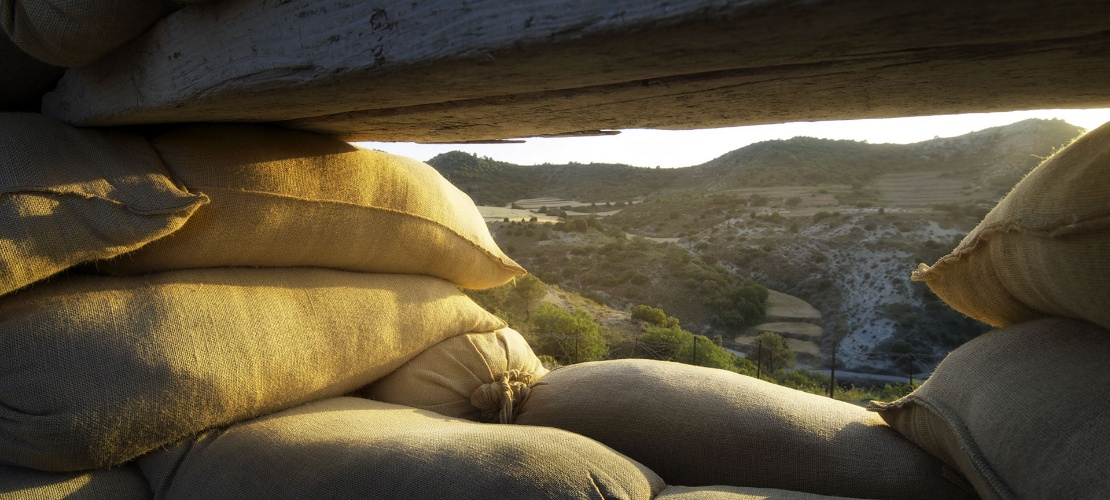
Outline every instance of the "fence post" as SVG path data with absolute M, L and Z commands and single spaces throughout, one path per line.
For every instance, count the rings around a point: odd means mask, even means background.
M 757 363 L 757 379 L 761 379 L 761 375 L 762 353 L 762 339 L 758 340 Z

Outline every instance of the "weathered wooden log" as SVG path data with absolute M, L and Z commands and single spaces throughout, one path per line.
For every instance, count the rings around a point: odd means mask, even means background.
M 998 3 L 945 0 L 934 2 L 839 1 L 569 0 L 431 2 L 308 0 L 226 0 L 189 6 L 165 18 L 145 34 L 96 64 L 69 70 L 55 91 L 44 97 L 44 112 L 81 126 L 193 121 L 272 121 L 355 140 L 442 142 L 480 141 L 543 135 L 587 134 L 614 128 L 697 128 L 807 120 L 865 118 L 1058 107 L 1110 107 L 1110 21 L 1110 3 L 1067 0 L 1048 5 L 1031 0 Z

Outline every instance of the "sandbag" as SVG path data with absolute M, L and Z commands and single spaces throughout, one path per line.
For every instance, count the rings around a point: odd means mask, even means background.
M 891 429 L 884 421 L 860 407 L 721 370 L 653 360 L 631 359 L 576 364 L 552 371 L 535 384 L 517 416 L 516 424 L 553 426 L 592 438 L 650 467 L 669 484 L 691 486 L 723 485 L 783 489 L 827 495 L 870 498 L 973 498 L 959 475 Z
M 417 161 L 380 152 L 360 149 L 331 137 L 274 127 L 239 125 L 210 125 L 179 128 L 151 140 L 174 176 L 192 191 L 205 193 L 213 200 L 171 238 L 99 266 L 110 273 L 135 273 L 186 268 L 232 266 L 313 266 L 365 272 L 423 274 L 445 278 L 465 288 L 485 288 L 500 285 L 525 271 L 499 250 L 475 204 L 431 167 Z
M 46 64 L 23 53 L 0 29 L 0 61 L 3 61 L 4 72 L 0 76 L 0 112 L 37 112 L 40 108 L 41 98 L 61 77 L 65 69 Z
M 169 0 L 125 0 L 101 1 L 79 0 L 0 0 L 0 25 L 10 38 L 25 52 L 46 63 L 66 67 L 79 67 L 96 61 L 115 48 L 130 40 L 176 8 L 175 3 Z
M 833 497 L 808 493 L 775 489 L 725 486 L 707 486 L 699 487 L 669 486 L 654 499 L 657 500 L 851 500 L 844 497 Z
M 0 295 L 48 277 L 84 261 L 111 257 L 137 248 L 177 230 L 208 198 L 187 192 L 171 180 L 156 153 L 145 139 L 139 136 L 106 130 L 77 129 L 38 114 L 22 113 L 0 113 Z
M 232 426 L 142 457 L 139 461 L 158 498 L 217 500 L 334 498 L 463 499 L 648 499 L 664 487 L 659 477 L 641 465 L 589 439 L 556 429 L 477 423 L 450 418 L 426 411 L 357 398 L 340 398 L 322 401 Z
M 931 266 L 922 264 L 913 275 L 914 280 L 924 282 L 942 299 L 958 311 L 986 323 L 1000 327 L 1047 316 L 1059 316 L 1083 319 L 1110 329 L 1110 263 L 1106 257 L 1110 254 L 1110 123 L 1081 137 L 1030 172 L 961 242 L 954 250 Z
M 511 423 L 534 383 L 547 372 L 524 338 L 514 330 L 507 328 L 493 332 L 468 334 L 450 338 L 424 351 L 392 373 L 369 386 L 363 394 L 375 400 L 430 410 L 443 415 L 485 422 Z
M 124 465 L 111 468 L 76 472 L 47 472 L 24 468 L 0 465 L 0 500 L 150 500 L 152 496 L 148 483 L 137 466 L 131 462 Z
M 124 462 L 140 454 L 196 432 L 317 399 L 348 393 L 390 372 L 420 352 L 446 338 L 471 332 L 492 331 L 506 326 L 444 280 L 422 276 L 376 275 L 316 269 L 218 269 L 170 272 L 131 278 L 75 276 L 32 287 L 0 300 L 0 463 L 57 471 L 104 467 Z
M 1027 322 L 983 334 L 949 354 L 924 384 L 906 397 L 891 403 L 875 403 L 871 405 L 890 425 L 912 441 L 963 472 L 984 499 L 1045 498 L 1093 499 L 1110 497 L 1110 409 L 1110 374 L 1105 365 L 1110 356 L 1110 332 L 1090 323 L 1070 319 L 1052 318 Z

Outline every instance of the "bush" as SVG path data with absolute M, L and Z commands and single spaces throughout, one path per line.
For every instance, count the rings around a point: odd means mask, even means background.
M 548 354 L 561 364 L 568 364 L 605 359 L 609 347 L 601 333 L 601 327 L 587 311 L 580 309 L 570 312 L 545 302 L 531 316 L 532 335 L 536 338 L 536 354 Z
M 649 351 L 654 353 L 659 359 L 666 360 L 674 360 L 676 352 L 685 344 L 692 342 L 693 336 L 694 335 L 677 327 L 654 326 L 647 329 L 640 337 L 640 341 Z

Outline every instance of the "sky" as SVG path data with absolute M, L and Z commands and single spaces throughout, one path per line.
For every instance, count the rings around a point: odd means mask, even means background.
M 952 137 L 987 128 L 1009 124 L 1029 118 L 1058 118 L 1089 130 L 1110 121 L 1110 109 L 1085 110 L 1045 110 L 842 121 L 808 122 L 678 131 L 633 129 L 609 136 L 564 138 L 532 138 L 523 143 L 503 144 L 430 144 L 362 142 L 357 145 L 426 161 L 440 153 L 457 150 L 521 165 L 580 163 L 621 163 L 635 166 L 672 168 L 698 165 L 752 143 L 803 136 L 864 141 L 872 143 L 914 143 L 938 137 Z

